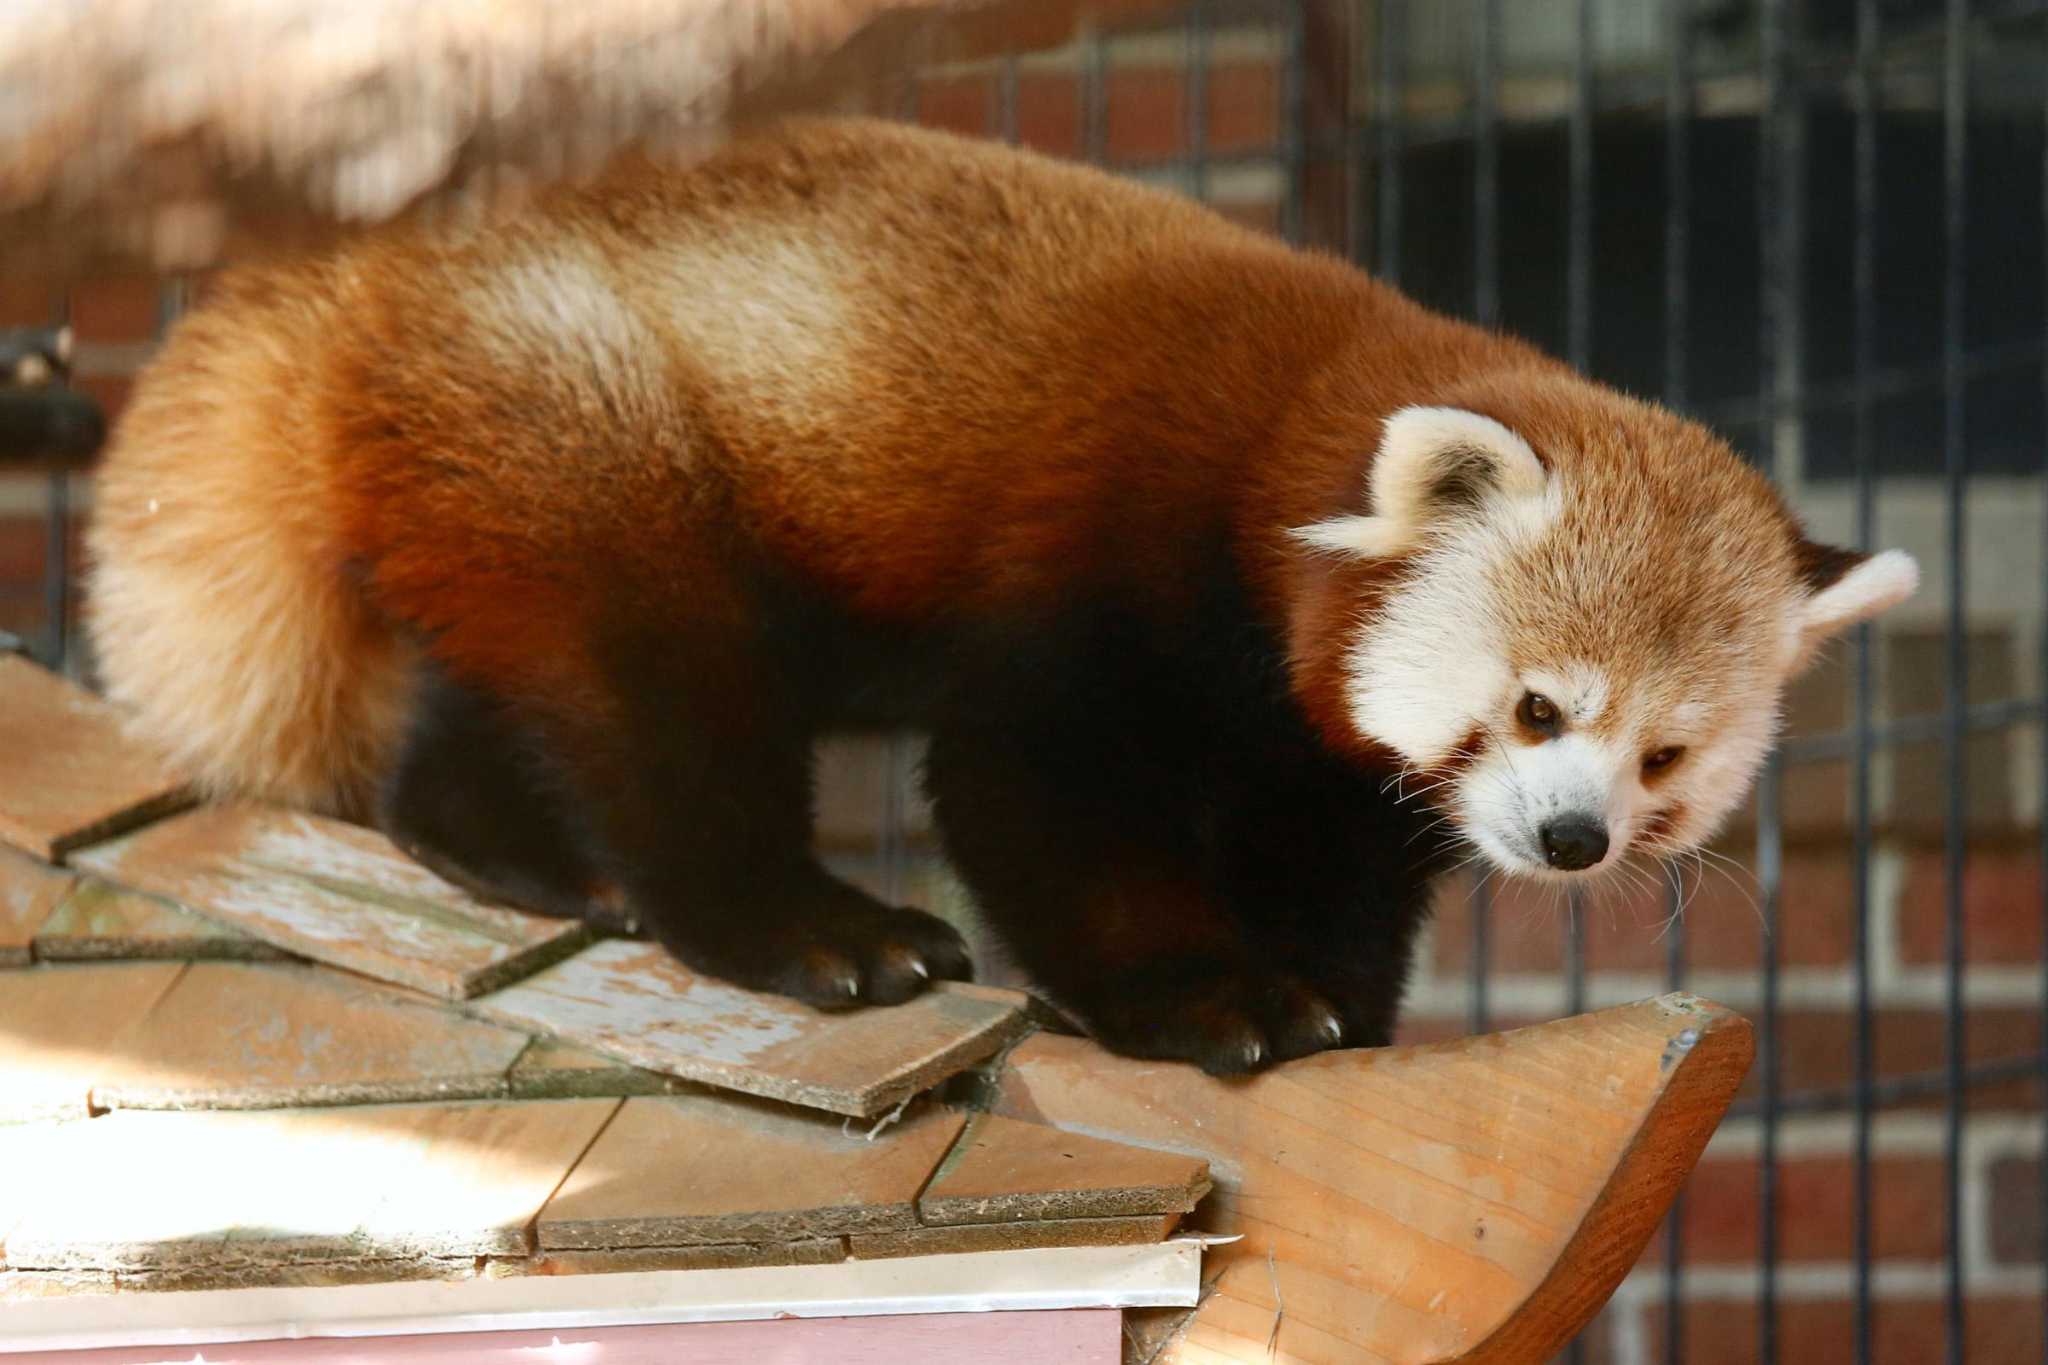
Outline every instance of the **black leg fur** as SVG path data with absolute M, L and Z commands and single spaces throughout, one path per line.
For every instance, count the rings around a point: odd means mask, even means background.
M 934 916 L 881 903 L 825 872 L 811 852 L 811 707 L 802 679 L 806 662 L 801 650 L 791 658 L 764 643 L 765 617 L 749 621 L 750 633 L 716 631 L 685 622 L 657 640 L 641 635 L 614 639 L 601 667 L 611 713 L 602 720 L 555 716 L 547 729 L 566 778 L 574 785 L 602 871 L 616 879 L 647 929 L 688 965 L 738 984 L 783 993 L 821 1007 L 898 1003 L 919 993 L 934 979 L 967 979 L 972 969 L 959 934 Z
M 452 681 L 431 665 L 423 665 L 412 724 L 398 762 L 386 780 L 378 802 L 379 825 L 403 850 L 438 874 L 475 895 L 546 915 L 590 918 L 611 928 L 627 928 L 612 897 L 608 897 L 575 823 L 569 820 L 531 759 L 531 743 L 518 738 L 495 701 Z
M 1377 776 L 1352 769 L 1321 750 L 1278 685 L 1273 653 L 1232 634 L 1214 656 L 1174 649 L 1152 652 L 1129 623 L 1110 619 L 1097 628 L 1010 653 L 1007 667 L 984 674 L 935 725 L 926 776 L 947 848 L 989 921 L 1040 986 L 1106 1046 L 1131 1055 L 1191 1060 L 1214 1073 L 1242 1072 L 1331 1047 L 1388 1044 L 1437 853 L 1425 832 L 1432 816 L 1381 795 Z

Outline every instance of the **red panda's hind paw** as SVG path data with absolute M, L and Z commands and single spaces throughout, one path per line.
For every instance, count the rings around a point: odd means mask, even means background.
M 923 992 L 935 980 L 971 980 L 972 964 L 962 937 L 949 924 L 923 912 L 907 909 L 883 909 L 874 914 L 842 919 L 820 926 L 789 963 L 774 989 L 816 1007 L 827 1009 L 902 1003 Z
M 1280 1062 L 1350 1044 L 1343 1016 L 1324 996 L 1288 975 L 1256 969 L 1149 973 L 1151 991 L 1125 990 L 1125 998 L 1103 1011 L 1082 1011 L 1098 1041 L 1111 1050 L 1133 1056 L 1189 1061 L 1214 1076 L 1250 1075 Z

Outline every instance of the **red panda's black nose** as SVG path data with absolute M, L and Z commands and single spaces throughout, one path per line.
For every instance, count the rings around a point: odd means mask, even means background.
M 1581 870 L 1595 865 L 1605 857 L 1609 847 L 1609 835 L 1601 823 L 1582 816 L 1565 816 L 1544 825 L 1539 830 L 1546 857 L 1550 865 L 1561 870 Z

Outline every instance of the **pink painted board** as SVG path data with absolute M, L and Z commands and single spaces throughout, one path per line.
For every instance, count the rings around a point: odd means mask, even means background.
M 691 1365 L 949 1365 L 1117 1365 L 1121 1355 L 1120 1311 L 1114 1307 L 893 1316 L 851 1317 L 350 1338 L 320 1338 L 199 1346 L 105 1349 L 0 1356 L 10 1365 L 315 1365 L 653 1365 L 687 1361 Z

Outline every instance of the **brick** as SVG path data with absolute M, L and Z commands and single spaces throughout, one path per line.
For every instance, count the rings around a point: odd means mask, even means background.
M 77 378 L 74 387 L 92 397 L 100 406 L 107 430 L 111 432 L 132 395 L 134 386 L 134 377 L 123 375 L 95 375 Z
M 1057 156 L 1080 157 L 1084 152 L 1080 84 L 1073 74 L 1066 72 L 1032 72 L 1019 72 L 1016 109 L 1018 141 L 1025 146 Z
M 1939 630 L 1887 630 L 1881 639 L 1889 708 L 1892 715 L 1936 714 L 1945 708 L 1947 637 Z M 1891 794 L 1887 815 L 1890 826 L 1919 835 L 1938 837 L 1944 834 L 1949 786 L 1942 745 L 1938 742 L 1899 745 L 1891 751 Z M 2006 731 L 1985 731 L 1968 736 L 1963 745 L 1967 781 L 1965 817 L 1970 830 L 1998 831 L 2011 828 L 2014 818 L 2012 746 Z M 1968 631 L 1965 641 L 1967 700 L 1975 704 L 2019 696 L 2012 635 L 2006 630 Z
M 48 544 L 46 516 L 37 514 L 0 514 L 0 584 L 9 584 L 28 589 L 35 604 L 40 607 Z M 70 536 L 73 565 L 83 563 L 83 518 L 74 519 Z M 35 497 L 40 501 L 45 483 L 43 476 L 37 475 L 33 477 Z
M 24 966 L 31 960 L 34 937 L 73 887 L 74 875 L 0 846 L 0 967 Z
M 700 1083 L 857 1117 L 873 1117 L 991 1054 L 1027 1028 L 1024 996 L 977 986 L 946 982 L 901 1005 L 827 1014 L 782 997 L 751 992 L 693 973 L 656 945 L 611 939 L 475 1003 L 477 1010 L 508 1024 L 556 1036 L 628 1063 Z
M 83 342 L 118 343 L 149 341 L 157 335 L 162 280 L 150 275 L 96 275 L 80 281 L 71 291 L 71 319 L 78 339 Z
M 1781 1093 L 1813 1087 L 1847 1086 L 1853 1080 L 1856 1018 L 1851 1011 L 1780 1010 L 1777 1032 Z M 1875 1010 L 1872 1021 L 1877 1075 L 1937 1071 L 1945 1066 L 1946 1016 L 1943 1010 L 1894 1008 Z M 1965 1051 L 1971 1064 L 2032 1055 L 2039 1046 L 2041 1019 L 2038 1010 L 1977 1008 L 1965 1015 Z M 2035 1107 L 2037 1087 L 2028 1079 L 1972 1087 L 1968 1107 L 1977 1111 Z M 1761 1052 L 1768 1043 L 1759 1028 L 1759 1061 L 1746 1078 L 1738 1103 L 1759 1093 L 1762 1071 Z M 1938 1107 L 1942 1102 L 1938 1093 L 1907 1102 L 1908 1108 Z
M 539 1216 L 538 1239 L 543 1251 L 580 1250 L 694 1244 L 781 1243 L 859 1231 L 899 1230 L 915 1225 L 914 1201 L 966 1123 L 964 1115 L 931 1106 L 910 1114 L 872 1139 L 835 1118 L 728 1095 L 630 1098 Z
M 1974 1362 L 2016 1362 L 2042 1357 L 2041 1298 L 2035 1294 L 2018 1296 L 1972 1295 L 1966 1310 L 1965 1359 Z M 1945 1358 L 1945 1305 L 1941 1299 L 1887 1297 L 1874 1303 L 1871 1327 L 1872 1365 L 1925 1365 Z M 1778 1359 L 1785 1362 L 1832 1362 L 1850 1360 L 1854 1338 L 1854 1304 L 1848 1300 L 1779 1299 L 1776 1322 Z M 1702 1299 L 1686 1305 L 1683 1333 L 1684 1359 L 1706 1363 L 1756 1360 L 1759 1310 L 1754 1302 Z M 1663 1341 L 1663 1307 L 1652 1305 L 1644 1309 L 1647 1341 Z
M 1776 1224 L 1780 1255 L 1787 1261 L 1840 1261 L 1854 1257 L 1854 1157 L 1838 1155 L 1781 1159 L 1778 1165 Z M 1748 1263 L 1758 1257 L 1760 1164 L 1753 1158 L 1709 1157 L 1697 1166 L 1685 1189 L 1682 1223 L 1686 1258 L 1691 1263 Z M 1882 1156 L 1872 1159 L 1872 1254 L 1881 1259 L 1938 1260 L 1945 1252 L 1944 1172 L 1939 1156 Z M 1660 1255 L 1661 1237 L 1652 1239 L 1650 1256 Z
M 402 855 L 382 834 L 335 820 L 256 805 L 206 806 L 79 855 L 77 862 L 113 882 L 161 896 L 304 956 L 451 999 L 463 999 L 560 957 L 588 939 L 587 928 L 578 922 L 531 915 L 475 900 Z
M 1990 1195 L 1988 1203 L 1992 1257 L 1999 1262 L 2036 1264 L 2048 1259 L 2043 1253 L 2041 1210 L 2041 1163 L 2037 1158 L 2012 1156 L 1993 1161 L 1989 1169 Z
M 1966 960 L 1974 963 L 2015 964 L 2040 961 L 2042 953 L 2042 864 L 2039 846 L 2005 847 L 1968 845 L 1963 868 L 1963 919 Z M 1946 961 L 1946 862 L 1941 852 L 1917 851 L 1908 855 L 1907 872 L 1898 907 L 1900 952 L 1908 963 L 1940 963 Z
M 237 1113 L 118 1112 L 85 1123 L 37 1169 L 39 1192 L 7 1238 L 9 1263 L 17 1267 L 185 1270 L 243 1265 L 529 1254 L 530 1228 L 544 1203 L 615 1111 L 617 1100 L 567 1100 L 398 1105 Z
M 321 967 L 299 964 L 212 962 L 193 964 L 150 1010 L 116 1039 L 93 1087 L 94 1108 L 241 1109 L 499 1097 L 507 1093 L 506 1073 L 528 1044 L 525 1035 L 461 1016 L 428 1000 Z
M 994 89 L 992 78 L 984 75 L 921 79 L 917 91 L 916 118 L 923 126 L 985 137 L 993 129 Z
M 8 756 L 0 775 L 0 840 L 50 862 L 72 850 L 188 804 L 192 797 L 185 782 L 158 757 L 127 737 L 115 709 L 86 691 L 19 657 L 0 657 L 0 753 Z
M 966 61 L 1060 48 L 1075 35 L 1084 13 L 1094 18 L 1097 0 L 1031 0 L 1027 2 L 966 7 L 942 19 L 936 35 L 936 55 L 944 60 Z
M 60 291 L 47 280 L 20 271 L 10 271 L 0 282 L 0 327 L 22 327 L 47 325 L 56 319 L 60 310 Z
M 1280 137 L 1278 72 L 1271 63 L 1236 63 L 1212 66 L 1206 73 L 1206 123 L 1207 151 L 1221 155 L 1265 150 L 1276 146 Z
M 1850 960 L 1854 920 L 1852 868 L 1840 850 L 1787 850 L 1782 864 L 1776 944 L 1781 965 L 1825 967 Z M 1686 963 L 1692 968 L 1752 968 L 1761 958 L 1760 890 L 1752 875 L 1710 861 L 1705 869 L 1689 864 L 1680 870 L 1685 908 L 1683 927 Z M 1662 923 L 1670 913 L 1668 881 L 1658 881 L 1646 888 L 1619 877 L 1600 884 L 1587 897 L 1583 923 L 1587 966 L 1590 970 L 1663 971 L 1669 945 Z M 1493 930 L 1488 948 L 1494 971 L 1551 972 L 1564 965 L 1564 902 L 1553 888 L 1494 878 L 1488 881 Z M 1433 958 L 1439 973 L 1458 973 L 1469 965 L 1475 904 L 1470 879 L 1459 876 L 1439 891 Z M 1733 855 L 1748 868 L 1748 850 Z
M 1236 224 L 1257 231 L 1276 234 L 1279 230 L 1279 205 L 1271 202 L 1217 200 L 1209 205 L 1223 217 Z
M 1186 153 L 1185 75 L 1178 67 L 1112 67 L 1104 76 L 1105 151 L 1109 160 L 1115 163 L 1138 163 L 1168 159 Z

